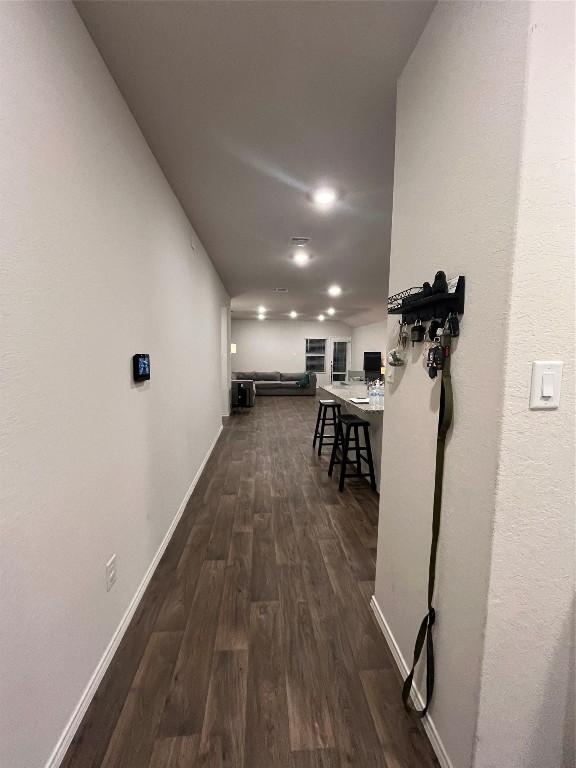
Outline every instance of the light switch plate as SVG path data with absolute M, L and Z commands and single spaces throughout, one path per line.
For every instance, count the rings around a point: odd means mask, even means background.
M 542 410 L 557 409 L 559 406 L 563 365 L 563 361 L 534 361 L 532 365 L 532 373 L 529 406 L 531 410 Z

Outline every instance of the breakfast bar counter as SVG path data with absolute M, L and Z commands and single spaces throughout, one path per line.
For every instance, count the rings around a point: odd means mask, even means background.
M 343 413 L 351 413 L 370 422 L 370 438 L 377 490 L 380 491 L 381 460 L 382 450 L 382 441 L 383 407 L 372 407 L 367 403 L 353 403 L 352 399 L 363 399 L 367 397 L 366 385 L 361 383 L 349 384 L 335 384 L 320 385 L 318 393 L 321 399 L 334 399 L 341 403 Z

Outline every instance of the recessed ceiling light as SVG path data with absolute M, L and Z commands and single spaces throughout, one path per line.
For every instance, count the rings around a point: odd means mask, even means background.
M 264 320 L 265 318 L 265 314 L 263 313 L 259 313 L 258 316 L 258 320 Z
M 322 322 L 325 320 L 325 316 L 322 314 L 321 313 L 318 317 L 318 319 L 321 323 Z
M 259 306 L 257 311 L 262 314 L 266 312 L 267 311 L 265 307 L 263 306 Z
M 337 192 L 333 187 L 323 186 L 316 189 L 312 194 L 312 201 L 317 208 L 321 210 L 327 210 L 333 207 L 338 198 Z
M 338 285 L 334 284 L 329 287 L 328 290 L 329 295 L 333 297 L 337 297 L 341 295 L 342 291 L 341 287 Z
M 299 266 L 306 266 L 310 259 L 310 255 L 308 251 L 301 247 L 298 247 L 294 252 L 293 257 L 294 263 Z
M 333 316 L 335 313 L 335 309 L 333 307 L 329 307 L 331 308 L 328 308 L 327 313 L 328 315 Z
M 290 318 L 294 319 L 298 317 L 298 313 L 296 311 L 292 310 L 289 314 Z

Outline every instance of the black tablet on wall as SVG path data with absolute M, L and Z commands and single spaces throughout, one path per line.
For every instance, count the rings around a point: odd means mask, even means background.
M 141 353 L 133 355 L 133 377 L 136 382 L 148 380 L 150 379 L 150 358 L 148 354 Z

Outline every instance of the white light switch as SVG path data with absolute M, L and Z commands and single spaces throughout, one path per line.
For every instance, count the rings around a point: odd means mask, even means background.
M 562 372 L 563 366 L 563 361 L 534 361 L 532 367 L 532 373 L 529 408 L 533 410 L 544 409 L 555 409 L 559 407 Z
M 554 394 L 554 374 L 545 371 L 542 375 L 542 393 L 541 391 L 542 398 L 552 398 Z

